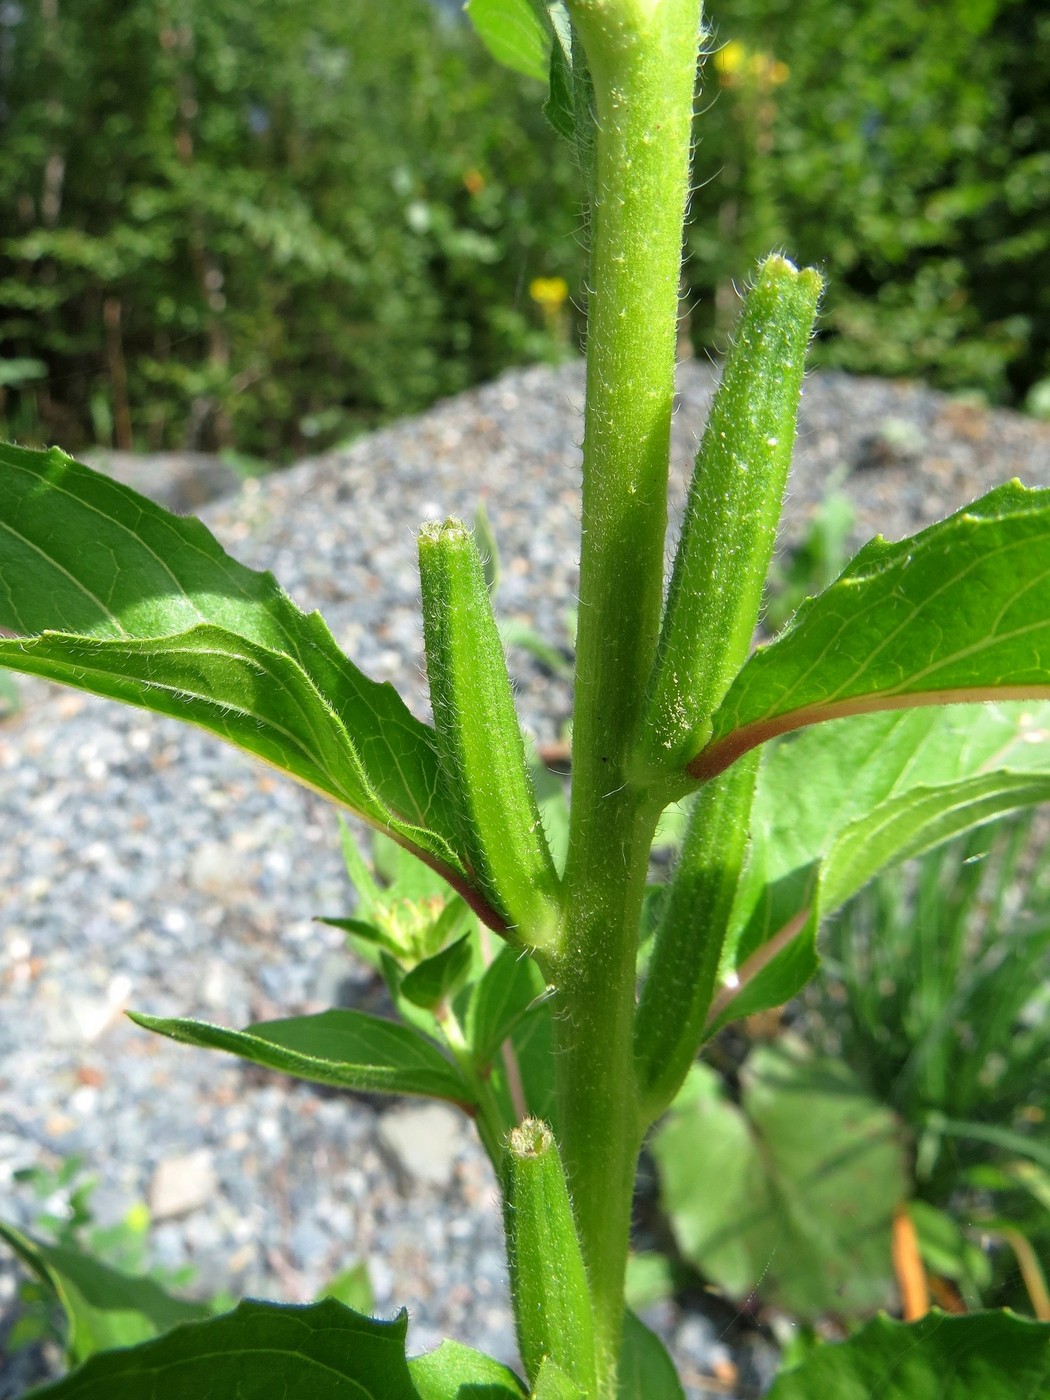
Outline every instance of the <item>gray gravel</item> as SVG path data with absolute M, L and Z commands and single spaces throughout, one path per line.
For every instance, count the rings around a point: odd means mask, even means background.
M 32 1206 L 11 1180 L 15 1169 L 80 1153 L 99 1180 L 98 1215 L 110 1221 L 150 1195 L 161 1219 L 151 1236 L 157 1263 L 195 1265 L 199 1286 L 304 1301 L 350 1259 L 368 1259 L 380 1313 L 409 1307 L 411 1349 L 424 1350 L 449 1333 L 506 1359 L 514 1357 L 496 1193 L 487 1164 L 462 1119 L 419 1120 L 422 1104 L 388 1106 L 285 1082 L 227 1059 L 150 1037 L 121 1018 L 124 1007 L 237 1023 L 369 1001 L 372 977 L 313 916 L 349 910 L 333 812 L 320 800 L 203 735 L 159 718 L 40 685 L 24 685 L 25 710 L 0 730 L 0 1214 L 28 1223 Z M 413 535 L 421 519 L 453 513 L 470 518 L 483 495 L 504 558 L 499 607 L 562 645 L 577 579 L 582 374 L 575 366 L 521 370 L 341 450 L 246 487 L 203 512 L 223 544 L 250 566 L 272 568 L 300 606 L 321 608 L 347 652 L 374 677 L 393 680 L 418 712 L 426 713 Z M 904 534 L 1010 476 L 1050 485 L 1050 428 L 1009 414 L 971 408 L 916 386 L 817 374 L 807 384 L 784 538 L 795 539 L 839 470 L 857 506 L 857 537 Z M 555 740 L 570 709 L 568 688 L 519 651 L 511 659 L 525 725 L 539 740 Z M 657 1318 L 689 1370 L 700 1374 L 728 1350 L 719 1325 L 700 1313 L 665 1306 Z M 680 503 L 692 448 L 710 395 L 710 369 L 685 365 L 675 429 L 675 504 Z M 18 1394 L 27 1377 L 0 1356 L 0 1397 Z M 163 1195 L 164 1177 L 186 1185 L 181 1203 Z M 11 1270 L 0 1274 L 0 1312 L 12 1290 Z M 427 1161 L 439 1137 L 441 1162 Z

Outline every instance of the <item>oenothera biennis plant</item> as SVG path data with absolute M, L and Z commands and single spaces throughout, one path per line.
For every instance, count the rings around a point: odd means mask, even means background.
M 511 1289 L 524 1377 L 454 1342 L 406 1364 L 404 1320 L 376 1323 L 330 1301 L 302 1309 L 248 1302 L 224 1317 L 186 1322 L 130 1349 L 101 1351 L 45 1393 L 58 1397 L 226 1395 L 373 1396 L 669 1397 L 682 1395 L 667 1353 L 623 1303 L 632 1189 L 640 1146 L 706 1040 L 727 1021 L 786 1001 L 813 972 L 818 922 L 883 867 L 996 815 L 1050 797 L 1050 493 L 1011 483 L 906 542 L 874 541 L 766 647 L 749 654 L 779 517 L 820 277 L 773 255 L 755 273 L 701 445 L 668 586 L 663 571 L 679 276 L 701 24 L 699 0 L 471 0 L 470 15 L 496 55 L 549 81 L 548 113 L 578 152 L 591 246 L 578 641 L 567 858 L 554 860 L 529 768 L 473 535 L 455 520 L 424 525 L 418 541 L 432 724 L 413 716 L 392 688 L 372 682 L 342 653 L 319 616 L 300 613 L 271 578 L 232 561 L 200 523 L 177 518 L 60 453 L 4 448 L 0 460 L 0 614 L 0 662 L 189 721 L 261 757 L 360 817 L 426 866 L 443 894 L 407 917 L 347 851 L 361 900 L 347 929 L 386 973 L 401 1021 L 341 1010 L 231 1030 L 192 1021 L 136 1018 L 158 1032 L 331 1085 L 442 1097 L 474 1117 L 503 1189 Z M 884 1318 L 776 1383 L 784 1397 L 869 1394 L 874 1377 L 908 1400 L 939 1396 L 949 1368 L 956 1396 L 1035 1395 L 1050 1375 L 1048 1329 L 1016 1318 L 987 1315 L 904 1326 Z M 693 799 L 677 871 L 661 895 L 646 897 L 650 846 L 661 810 Z M 9 1230 L 19 1252 L 52 1281 L 58 1264 Z M 636 973 L 642 916 L 652 935 L 640 993 Z

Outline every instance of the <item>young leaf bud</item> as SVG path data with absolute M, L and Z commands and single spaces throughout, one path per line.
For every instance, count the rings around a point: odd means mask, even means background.
M 456 803 L 463 852 L 471 875 L 489 902 L 505 917 L 518 942 L 541 949 L 553 939 L 558 922 L 559 882 L 543 829 L 527 765 L 503 651 L 489 599 L 479 555 L 469 529 L 453 519 L 425 525 L 418 538 L 428 679 L 443 772 Z
M 520 1353 L 530 1382 L 535 1384 L 546 1359 L 585 1395 L 593 1395 L 595 1379 L 594 1337 L 589 1289 L 562 1164 L 554 1136 L 545 1123 L 528 1118 L 510 1133 L 504 1161 L 504 1208 L 510 1278 Z
M 746 852 L 758 764 L 758 752 L 751 752 L 699 791 L 660 922 L 654 935 L 653 950 L 635 1017 L 634 1039 L 639 1088 L 648 1118 L 653 1118 L 669 1104 L 682 1083 L 702 1040 Z
M 822 281 L 815 269 L 798 270 L 783 257 L 771 256 L 760 266 L 757 279 L 746 298 L 696 460 L 645 708 L 640 743 L 644 768 L 663 772 L 683 768 L 707 741 L 710 718 L 749 652 L 773 548 L 791 456 L 807 346 L 812 332 Z

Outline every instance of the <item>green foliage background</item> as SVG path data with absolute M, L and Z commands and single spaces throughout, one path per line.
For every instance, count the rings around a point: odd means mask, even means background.
M 273 459 L 290 457 L 493 376 L 512 363 L 559 355 L 580 331 L 572 303 L 539 305 L 528 294 L 533 278 L 562 278 L 574 292 L 584 283 L 582 220 L 570 154 L 539 114 L 539 87 L 493 66 L 467 27 L 425 0 L 206 0 L 14 0 L 0 8 L 0 432 L 30 440 L 229 448 Z M 1035 0 L 857 1 L 736 0 L 710 12 L 715 28 L 705 77 L 685 286 L 695 347 L 721 347 L 737 303 L 733 289 L 771 246 L 824 268 L 830 283 L 816 359 L 856 371 L 923 376 L 943 387 L 980 389 L 992 399 L 1018 403 L 1050 370 L 1050 93 L 1050 14 Z
M 122 361 L 134 440 L 143 445 L 231 443 L 246 452 L 291 454 L 491 376 L 512 362 L 552 353 L 556 346 L 526 288 L 534 275 L 579 274 L 572 162 L 547 131 L 532 85 L 496 71 L 466 29 L 440 22 L 425 0 L 168 0 L 20 0 L 18 21 L 1 29 L 6 76 L 0 135 L 0 355 L 42 375 L 9 396 L 7 430 L 76 446 L 92 436 L 120 435 Z
M 876 374 L 922 376 L 945 388 L 978 388 L 994 400 L 1020 402 L 1031 385 L 1050 374 L 1050 143 L 1050 11 L 1036 0 L 858 0 L 817 0 L 803 7 L 788 0 L 733 0 L 721 14 L 713 3 L 714 46 L 739 39 L 747 51 L 741 72 L 719 74 L 732 49 L 709 66 L 707 96 L 719 93 L 702 119 L 698 171 L 716 178 L 696 195 L 688 272 L 699 303 L 694 334 L 707 342 L 727 299 L 709 297 L 770 247 L 782 245 L 794 259 L 822 267 L 829 283 L 816 362 Z

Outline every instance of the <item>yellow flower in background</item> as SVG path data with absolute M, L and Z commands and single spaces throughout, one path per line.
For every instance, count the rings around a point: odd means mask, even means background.
M 547 332 L 561 343 L 568 343 L 570 325 L 566 307 L 569 297 L 569 287 L 565 279 L 559 276 L 534 278 L 529 284 L 529 297 L 539 306 Z
M 556 312 L 568 298 L 569 290 L 567 282 L 561 277 L 536 277 L 529 283 L 529 296 L 547 313 Z
M 742 69 L 748 58 L 748 52 L 744 44 L 738 41 L 729 41 L 715 54 L 715 68 L 721 75 L 734 75 Z
M 790 71 L 787 64 L 762 51 L 749 51 L 741 41 L 729 41 L 715 55 L 715 67 L 723 86 L 734 87 L 744 78 L 754 80 L 759 86 L 768 88 L 782 85 L 788 78 Z
M 781 61 L 776 60 L 770 55 L 763 52 L 758 52 L 751 56 L 747 66 L 749 75 L 755 78 L 760 86 L 767 87 L 777 86 L 786 81 L 790 71 L 787 65 Z

